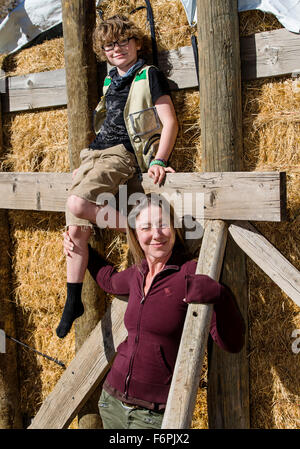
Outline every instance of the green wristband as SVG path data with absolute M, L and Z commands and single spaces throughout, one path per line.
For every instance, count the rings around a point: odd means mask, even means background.
M 165 168 L 166 168 L 166 164 L 163 161 L 154 159 L 154 160 L 151 161 L 149 167 L 152 167 L 154 165 L 159 165 Z

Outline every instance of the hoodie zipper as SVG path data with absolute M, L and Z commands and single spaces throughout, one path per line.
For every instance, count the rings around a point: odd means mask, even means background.
M 136 355 L 139 339 L 140 324 L 142 312 L 142 307 L 140 307 L 138 320 L 137 325 L 137 331 L 135 339 L 135 348 L 130 360 L 128 373 L 125 380 L 125 389 L 124 394 L 126 399 L 127 398 L 128 392 L 128 388 L 130 379 L 132 372 L 132 368 L 135 355 Z M 148 295 L 150 291 L 154 281 L 157 276 L 164 271 L 166 271 L 171 268 L 165 268 L 155 275 L 151 282 L 150 286 L 146 295 L 144 295 L 144 285 L 145 277 L 143 273 L 141 273 L 142 275 L 143 280 L 142 285 L 142 298 L 140 302 L 141 306 L 144 304 L 145 300 Z

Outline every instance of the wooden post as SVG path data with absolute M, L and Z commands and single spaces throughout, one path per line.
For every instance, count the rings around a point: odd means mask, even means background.
M 79 166 L 80 162 L 79 155 L 81 150 L 90 144 L 94 135 L 92 129 L 92 114 L 98 100 L 97 77 L 97 68 L 95 55 L 92 49 L 92 32 L 96 21 L 95 4 L 94 0 L 62 0 L 64 48 L 68 105 L 68 123 L 69 137 L 68 142 L 69 148 L 71 171 Z
M 237 0 L 197 0 L 198 17 L 197 21 L 198 31 L 201 129 L 203 171 L 237 171 L 242 170 L 242 120 L 240 54 Z M 239 354 L 229 354 L 221 350 L 214 343 L 209 376 L 208 403 L 209 428 L 250 428 L 249 407 L 249 374 L 247 354 L 247 344 Z M 231 289 L 237 300 L 244 318 L 247 324 L 247 285 L 245 256 L 230 237 L 228 239 L 221 281 Z
M 22 428 L 22 422 L 20 410 L 20 400 L 17 367 L 17 350 L 14 341 L 6 340 L 6 353 L 0 353 L 0 429 L 13 429 Z M 7 335 L 16 336 L 15 321 L 15 307 L 10 297 L 11 267 L 9 254 L 10 250 L 10 241 L 8 220 L 6 209 L 0 212 L 0 277 L 1 281 L 0 286 L 0 327 Z M 0 153 L 2 156 L 3 148 L 1 94 L 0 97 Z M 0 69 L 0 79 L 4 76 Z
M 177 357 L 173 376 L 163 421 L 162 428 L 169 429 L 186 429 L 190 427 L 194 410 L 205 350 L 211 322 L 213 310 L 213 305 L 195 304 L 189 304 Z M 224 221 L 216 220 L 214 221 L 210 220 L 206 225 L 197 266 L 196 271 L 197 274 L 208 274 L 213 280 L 218 280 L 220 275 L 226 243 L 227 235 L 227 226 Z
M 92 49 L 92 32 L 96 21 L 95 0 L 62 0 L 63 26 L 68 108 L 69 153 L 71 171 L 80 165 L 80 151 L 91 143 L 94 135 L 92 129 L 92 114 L 97 102 L 97 72 L 96 59 Z M 85 310 L 84 315 L 75 322 L 76 346 L 76 353 L 97 324 L 103 313 L 101 309 L 101 302 L 99 294 L 99 289 L 87 272 L 82 293 Z M 81 411 L 79 417 L 79 428 L 89 429 L 102 427 L 101 420 L 98 413 L 97 402 L 99 395 L 98 389 Z M 95 239 L 91 239 L 92 246 L 96 245 Z M 102 301 L 102 309 L 104 305 Z

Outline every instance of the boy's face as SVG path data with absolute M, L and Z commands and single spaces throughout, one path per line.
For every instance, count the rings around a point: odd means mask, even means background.
M 125 74 L 137 61 L 138 57 L 137 53 L 141 47 L 140 43 L 137 42 L 135 38 L 129 38 L 127 45 L 119 46 L 116 42 L 113 49 L 105 52 L 107 58 L 109 63 L 113 66 L 117 67 L 118 72 L 121 76 Z M 119 41 L 122 42 L 123 38 L 120 38 Z

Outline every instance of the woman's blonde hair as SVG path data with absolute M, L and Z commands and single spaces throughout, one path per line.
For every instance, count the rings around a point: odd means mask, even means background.
M 130 212 L 128 216 L 127 231 L 127 240 L 129 248 L 129 252 L 135 264 L 139 266 L 145 257 L 144 253 L 138 241 L 135 229 L 135 222 L 141 211 L 150 206 L 156 206 L 161 208 L 163 213 L 168 214 L 170 222 L 170 227 L 175 235 L 175 241 L 173 251 L 180 253 L 184 260 L 188 260 L 190 257 L 183 238 L 182 228 L 175 227 L 175 218 L 176 218 L 174 210 L 171 204 L 161 195 L 154 193 L 147 194 L 143 194 L 140 201 Z
M 135 38 L 138 43 L 143 47 L 143 43 L 146 38 L 142 30 L 135 25 L 128 17 L 121 15 L 114 15 L 114 16 L 100 22 L 95 28 L 93 34 L 93 48 L 96 55 L 98 59 L 102 61 L 106 60 L 106 56 L 104 51 L 102 48 L 103 45 L 111 42 L 115 42 L 121 39 L 131 38 Z

